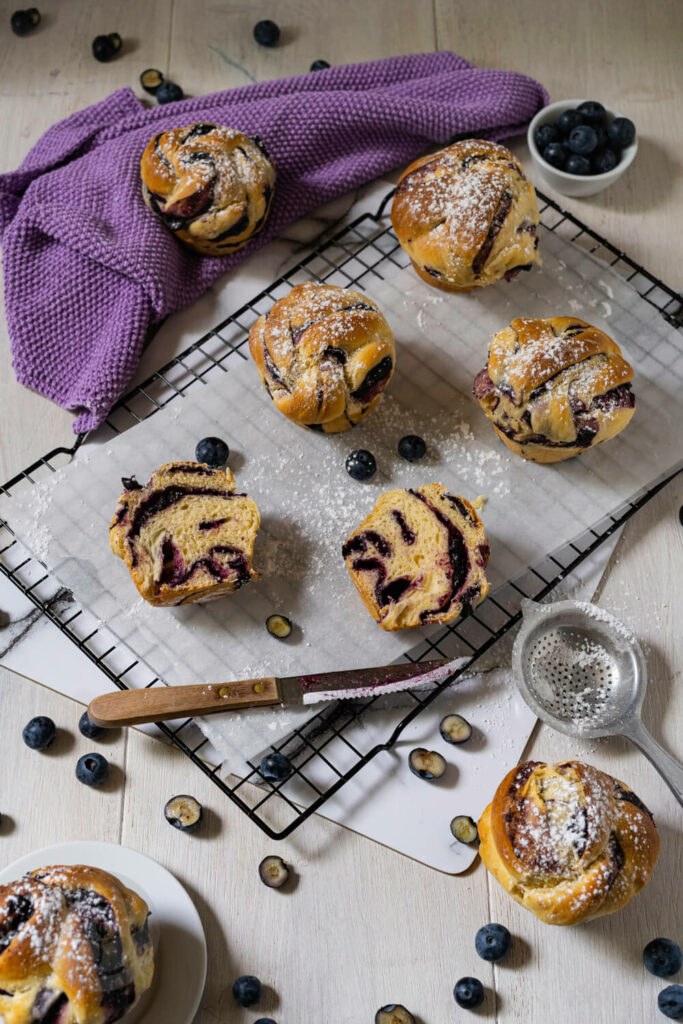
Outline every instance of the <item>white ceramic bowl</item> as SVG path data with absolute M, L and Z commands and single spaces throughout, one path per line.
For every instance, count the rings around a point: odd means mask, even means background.
M 543 159 L 534 139 L 535 130 L 543 124 L 555 122 L 565 110 L 576 108 L 586 100 L 580 99 L 569 99 L 551 103 L 538 112 L 530 123 L 527 134 L 527 139 L 533 162 L 546 182 L 557 191 L 566 196 L 579 197 L 594 195 L 616 182 L 630 165 L 635 157 L 638 146 L 637 134 L 632 144 L 623 149 L 620 161 L 612 170 L 599 174 L 582 176 L 574 175 L 553 167 Z M 616 117 L 625 116 L 604 104 L 606 111 L 608 124 Z

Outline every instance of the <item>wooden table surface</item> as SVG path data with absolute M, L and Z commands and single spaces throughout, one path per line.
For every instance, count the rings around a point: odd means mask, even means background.
M 282 844 L 273 844 L 175 751 L 135 731 L 114 735 L 104 748 L 116 770 L 102 791 L 78 785 L 72 771 L 77 756 L 94 746 L 77 732 L 78 704 L 0 669 L 0 732 L 5 768 L 0 789 L 0 864 L 49 843 L 81 837 L 128 844 L 164 863 L 187 886 L 202 916 L 209 946 L 209 975 L 197 1024 L 247 1022 L 265 1014 L 284 1024 L 364 1024 L 384 1002 L 404 1002 L 422 1024 L 468 1019 L 454 1004 L 451 990 L 458 977 L 474 973 L 487 987 L 487 1000 L 477 1015 L 508 1024 L 605 1024 L 661 1020 L 655 997 L 664 984 L 642 969 L 641 947 L 656 934 L 681 939 L 681 810 L 649 764 L 621 740 L 577 743 L 544 727 L 536 730 L 527 755 L 551 761 L 578 755 L 629 782 L 654 811 L 662 839 L 662 854 L 648 889 L 620 913 L 573 930 L 545 927 L 511 901 L 478 863 L 462 877 L 447 877 L 317 817 Z M 316 57 L 336 64 L 416 51 L 451 48 L 476 64 L 524 71 L 544 82 L 553 99 L 584 94 L 616 105 L 638 125 L 640 147 L 636 163 L 615 187 L 590 199 L 563 203 L 672 286 L 683 287 L 683 235 L 673 219 L 683 204 L 682 8 L 679 0 L 596 0 L 457 3 L 453 0 L 292 0 L 243 3 L 232 0 L 77 0 L 43 0 L 41 28 L 29 39 L 14 38 L 7 24 L 15 3 L 0 3 L 0 115 L 4 128 L 0 170 L 12 170 L 51 123 L 125 85 L 137 86 L 140 69 L 157 66 L 192 95 L 304 71 Z M 646 647 L 651 677 L 644 719 L 659 740 L 681 758 L 683 587 L 683 531 L 678 521 L 683 485 L 677 480 L 627 526 L 599 589 L 599 602 L 636 627 Z M 5 322 L 0 323 L 0 479 L 6 479 L 55 444 L 71 444 L 71 415 L 15 383 Z M 191 790 L 211 812 L 202 833 L 190 838 L 167 827 L 161 810 L 170 794 Z M 472 941 L 477 927 L 491 920 L 505 923 L 515 935 L 514 954 L 495 970 L 476 957 Z M 256 864 L 269 852 L 278 852 L 295 866 L 299 883 L 290 895 L 265 889 L 257 879 Z M 63 731 L 47 755 L 32 753 L 20 742 L 23 723 L 36 713 L 51 715 Z M 257 973 L 269 988 L 258 1013 L 236 1009 L 230 991 L 235 976 Z M 91 59 L 89 43 L 97 33 L 117 30 L 125 40 L 122 57 L 105 66 Z M 254 45 L 251 27 L 261 17 L 273 17 L 283 28 L 281 45 L 270 51 Z M 526 148 L 521 140 L 514 147 L 524 160 Z

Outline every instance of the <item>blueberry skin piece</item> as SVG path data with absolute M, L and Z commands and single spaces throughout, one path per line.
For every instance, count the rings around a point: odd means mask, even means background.
M 238 977 L 233 985 L 232 992 L 235 999 L 238 1004 L 243 1007 L 248 1007 L 259 1002 L 262 996 L 262 985 L 258 978 L 250 975 Z
M 590 161 L 592 171 L 597 174 L 608 172 L 616 167 L 619 161 L 617 154 L 612 149 L 603 149 L 592 154 Z
M 586 122 L 580 113 L 575 109 L 570 109 L 563 112 L 559 117 L 557 123 L 560 132 L 563 136 L 567 136 L 572 129 L 578 125 Z
M 676 984 L 667 987 L 659 993 L 657 1002 L 660 1012 L 669 1019 L 678 1020 L 683 1020 L 683 986 Z
M 580 125 L 571 130 L 566 141 L 570 150 L 574 153 L 584 155 L 588 155 L 596 149 L 598 144 L 598 137 L 596 131 L 591 127 L 587 125 Z
M 371 452 L 362 449 L 351 452 L 347 457 L 345 461 L 345 466 L 347 471 L 352 478 L 358 481 L 363 481 L 371 478 L 375 473 L 377 468 L 375 457 Z
M 577 110 L 580 114 L 582 119 L 582 123 L 595 127 L 605 124 L 606 116 L 606 112 L 604 106 L 600 103 L 596 101 L 585 101 L 578 106 Z
M 100 785 L 108 778 L 110 769 L 108 761 L 100 753 L 90 753 L 82 756 L 77 762 L 75 771 L 77 779 L 82 783 L 89 786 Z
M 478 979 L 471 977 L 464 977 L 457 982 L 454 989 L 454 996 L 455 1000 L 460 1007 L 467 1009 L 474 1009 L 480 1005 L 484 999 L 484 990 L 482 984 Z
M 548 123 L 539 126 L 535 131 L 534 138 L 536 145 L 541 153 L 549 144 L 560 141 L 560 132 L 556 124 L 552 123 Z
M 29 721 L 22 731 L 22 737 L 25 744 L 31 749 L 42 751 L 48 748 L 54 740 L 56 735 L 56 726 L 52 719 L 46 716 L 37 716 Z
M 259 768 L 260 773 L 266 780 L 276 782 L 282 782 L 289 778 L 293 771 L 293 766 L 287 757 L 281 753 L 276 751 L 264 757 L 260 763 Z
M 607 138 L 614 148 L 621 149 L 632 144 L 635 138 L 636 131 L 634 123 L 630 119 L 622 117 L 618 117 L 613 119 L 607 128 Z
M 280 30 L 276 23 L 270 20 L 262 20 L 255 25 L 253 31 L 253 35 L 256 42 L 260 45 L 267 47 L 275 47 L 279 41 L 280 35 Z
M 683 954 L 680 947 L 670 939 L 664 938 L 656 938 L 647 944 L 643 951 L 643 961 L 646 968 L 649 972 L 658 977 L 669 977 L 677 973 L 683 964 Z
M 400 456 L 408 461 L 413 462 L 422 459 L 426 453 L 426 443 L 419 435 L 406 435 L 399 440 L 397 449 Z
M 510 951 L 512 943 L 512 938 L 508 929 L 500 924 L 492 923 L 479 928 L 475 938 L 475 948 L 478 955 L 483 959 L 489 962 L 497 962 L 506 956 Z
M 84 711 L 80 718 L 78 725 L 79 730 L 84 737 L 91 739 L 99 739 L 105 732 L 104 728 L 96 725 L 90 720 L 86 711 Z
M 588 175 L 592 172 L 589 160 L 585 156 L 575 153 L 571 153 L 565 164 L 564 169 L 567 173 L 578 175 Z
M 314 61 L 310 66 L 310 71 L 312 72 L 326 69 L 330 67 L 330 64 L 324 60 L 320 59 Z
M 184 93 L 181 87 L 172 81 L 165 80 L 159 86 L 156 92 L 157 103 L 161 105 L 179 101 L 184 98 Z
M 552 166 L 558 169 L 563 169 L 570 152 L 566 144 L 562 142 L 552 142 L 542 152 L 543 159 Z
M 199 441 L 196 447 L 195 453 L 197 462 L 205 464 L 214 469 L 221 469 L 227 464 L 230 452 L 228 444 L 220 438 L 214 437 L 206 437 Z

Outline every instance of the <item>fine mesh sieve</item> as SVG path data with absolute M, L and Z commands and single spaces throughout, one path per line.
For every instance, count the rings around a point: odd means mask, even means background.
M 643 726 L 640 713 L 647 684 L 647 670 L 642 648 L 630 630 L 606 611 L 588 603 L 566 601 L 544 605 L 524 600 L 522 624 L 513 649 L 513 668 L 521 695 L 539 718 L 556 729 L 569 735 L 590 738 L 612 735 L 625 735 L 641 749 L 671 788 L 679 802 L 683 805 L 683 767 L 654 740 Z

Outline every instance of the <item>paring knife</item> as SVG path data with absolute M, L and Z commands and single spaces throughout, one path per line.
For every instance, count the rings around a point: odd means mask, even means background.
M 113 692 L 96 697 L 88 706 L 88 716 L 95 725 L 111 728 L 258 707 L 303 705 L 343 698 L 365 697 L 396 692 L 424 684 L 442 681 L 455 671 L 462 660 L 451 661 L 438 660 L 280 678 L 268 677 L 225 683 L 157 687 Z

